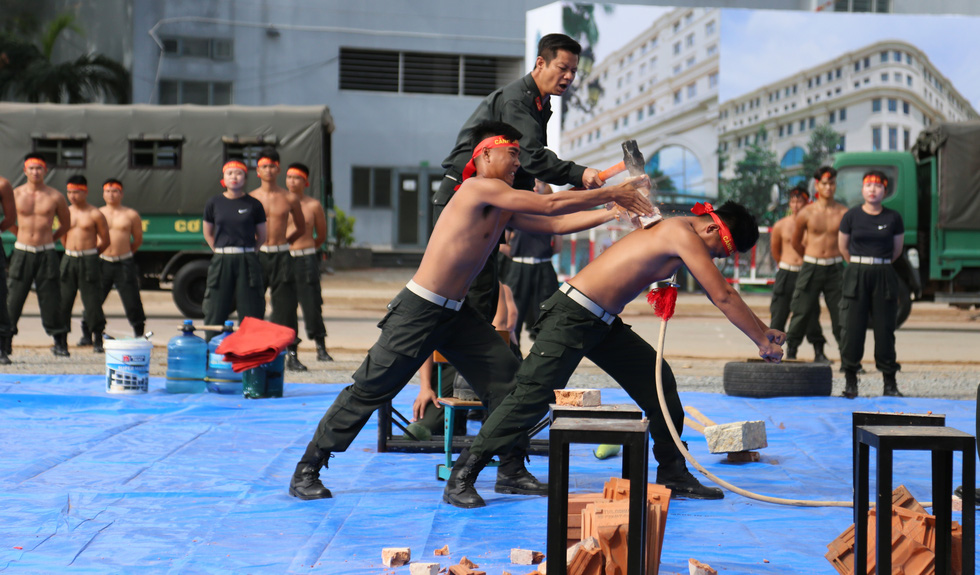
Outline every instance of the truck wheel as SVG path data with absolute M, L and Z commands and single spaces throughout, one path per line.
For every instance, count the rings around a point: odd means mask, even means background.
M 898 285 L 897 308 L 897 320 L 896 327 L 901 327 L 910 315 L 912 306 L 911 290 L 908 284 L 903 279 L 899 278 Z
M 203 301 L 206 285 L 209 260 L 199 259 L 189 262 L 180 268 L 174 277 L 172 289 L 172 297 L 177 307 L 187 318 L 200 319 L 204 318 L 203 307 Z
M 832 370 L 831 365 L 790 361 L 777 364 L 763 362 L 759 360 L 751 360 L 746 362 L 730 362 L 725 365 L 723 375 L 723 388 L 727 395 L 743 397 L 760 398 L 795 396 L 830 396 L 832 388 Z

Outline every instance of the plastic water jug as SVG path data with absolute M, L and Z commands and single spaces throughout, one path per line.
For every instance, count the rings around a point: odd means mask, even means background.
M 208 361 L 206 382 L 208 391 L 216 393 L 242 395 L 243 389 L 242 376 L 233 371 L 231 362 L 225 360 L 224 355 L 216 352 L 217 348 L 226 337 L 233 332 L 234 322 L 230 320 L 225 322 L 223 332 L 212 338 L 208 344 Z
M 201 393 L 207 390 L 205 379 L 207 369 L 208 345 L 202 338 L 194 335 L 194 326 L 192 320 L 184 320 L 182 327 L 182 333 L 170 339 L 167 348 L 167 358 L 166 391 L 170 393 Z

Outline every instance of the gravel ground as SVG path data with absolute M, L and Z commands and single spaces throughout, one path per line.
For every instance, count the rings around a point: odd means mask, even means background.
M 909 396 L 967 400 L 976 400 L 980 374 L 980 365 L 975 363 L 917 364 L 906 363 L 898 377 L 900 391 Z M 15 348 L 12 358 L 14 364 L 0 368 L 6 378 L 14 374 L 105 374 L 105 356 L 94 354 L 90 348 L 71 347 L 71 358 L 56 358 L 45 348 Z M 347 384 L 363 358 L 363 352 L 330 351 L 336 360 L 332 362 L 316 362 L 314 351 L 299 353 L 302 362 L 310 369 L 306 372 L 287 372 L 286 382 L 293 383 Z M 693 358 L 675 358 L 670 360 L 680 391 L 723 393 L 722 374 L 725 363 L 730 360 Z M 586 360 L 578 369 L 569 383 L 569 387 L 590 388 L 616 387 L 616 383 L 603 372 Z M 872 370 L 861 375 L 860 391 L 862 396 L 876 396 L 882 394 L 882 374 Z M 166 370 L 166 353 L 162 348 L 156 347 L 151 358 L 150 375 L 164 377 Z M 840 395 L 844 385 L 843 375 L 834 367 L 833 395 Z M 418 385 L 417 376 L 410 385 Z

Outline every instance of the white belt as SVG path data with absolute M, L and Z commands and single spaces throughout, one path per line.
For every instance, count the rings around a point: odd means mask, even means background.
M 822 266 L 828 266 L 836 264 L 842 262 L 843 258 L 839 256 L 832 258 L 818 258 L 811 256 L 806 256 L 806 254 L 803 258 L 805 262 L 814 264 Z
M 567 295 L 567 296 L 597 317 L 603 322 L 610 325 L 614 320 L 616 316 L 607 312 L 600 306 L 594 302 L 584 294 L 569 284 L 564 282 L 558 290 Z
M 48 244 L 37 246 L 24 244 L 20 242 L 15 241 L 14 248 L 27 252 L 34 253 L 39 253 L 55 249 L 55 243 L 53 242 Z
M 538 264 L 552 261 L 548 258 L 522 257 L 513 257 L 512 260 L 514 262 L 524 264 Z
M 274 246 L 264 245 L 259 248 L 261 252 L 266 253 L 277 253 L 282 252 L 289 251 L 289 244 L 282 244 Z
M 65 252 L 66 255 L 72 257 L 81 257 L 94 255 L 98 254 L 98 248 L 93 248 L 79 251 L 66 249 Z
M 292 257 L 300 257 L 304 256 L 313 255 L 317 253 L 317 248 L 313 247 L 301 249 L 293 250 L 288 250 Z
M 104 254 L 99 257 L 103 260 L 110 262 L 118 262 L 134 258 L 132 252 L 127 253 L 119 256 L 109 256 Z
M 861 256 L 851 256 L 850 263 L 855 264 L 866 264 L 870 265 L 885 264 L 891 264 L 891 259 L 887 258 L 880 258 Z
M 422 298 L 438 306 L 458 311 L 462 306 L 462 300 L 452 300 L 439 295 L 419 285 L 411 279 L 406 286 L 409 291 Z
M 255 248 L 253 247 L 220 247 L 213 250 L 215 254 L 232 254 L 255 253 Z
M 780 269 L 792 272 L 799 272 L 803 266 L 797 265 L 788 264 L 783 262 L 779 262 L 778 267 Z

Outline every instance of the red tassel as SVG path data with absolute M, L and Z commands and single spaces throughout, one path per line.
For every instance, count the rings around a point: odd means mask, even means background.
M 653 306 L 655 315 L 662 318 L 666 321 L 672 318 L 675 311 L 677 295 L 677 288 L 674 286 L 665 286 L 667 287 L 656 288 L 650 291 L 647 297 L 648 303 Z

